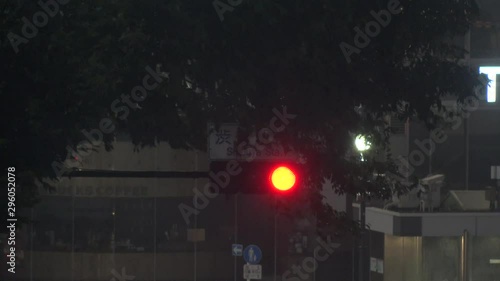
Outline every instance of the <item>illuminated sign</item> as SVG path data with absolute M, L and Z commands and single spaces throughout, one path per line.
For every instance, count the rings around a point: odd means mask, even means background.
M 496 102 L 497 91 L 497 75 L 500 75 L 500 66 L 484 66 L 479 68 L 480 73 L 486 74 L 491 81 L 487 89 L 487 102 L 491 103 Z

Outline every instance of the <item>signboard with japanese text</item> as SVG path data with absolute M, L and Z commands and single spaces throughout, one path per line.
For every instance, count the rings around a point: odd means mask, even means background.
M 211 160 L 227 160 L 236 159 L 233 155 L 235 148 L 237 138 L 238 124 L 221 124 L 219 128 L 216 128 L 214 124 L 210 124 L 208 128 L 209 138 L 208 142 L 209 158 Z
M 251 279 L 261 280 L 262 278 L 262 266 L 260 265 L 245 264 L 243 270 L 243 278 L 247 280 L 253 280 Z
M 272 160 L 295 159 L 296 157 L 293 151 L 287 151 L 279 144 L 272 142 L 272 130 L 264 128 L 256 134 L 253 134 L 246 139 L 240 140 L 238 138 L 238 125 L 236 124 L 226 123 L 217 128 L 213 125 L 209 125 L 209 138 L 208 142 L 209 158 L 211 160 Z

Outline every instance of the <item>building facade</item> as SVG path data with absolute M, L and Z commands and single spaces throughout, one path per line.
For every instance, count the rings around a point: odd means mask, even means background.
M 364 262 L 370 266 L 366 268 L 365 280 L 404 281 L 450 281 L 454 280 L 469 281 L 500 281 L 500 208 L 490 193 L 500 182 L 493 177 L 491 167 L 500 165 L 500 15 L 500 2 L 491 0 L 478 0 L 482 18 L 471 27 L 470 32 L 463 38 L 458 39 L 470 52 L 465 61 L 473 70 L 486 74 L 491 81 L 489 87 L 480 93 L 480 99 L 468 106 L 465 113 L 448 119 L 450 126 L 439 130 L 439 137 L 418 122 L 393 122 L 392 126 L 397 130 L 391 141 L 394 154 L 399 156 L 399 161 L 409 177 L 414 176 L 421 179 L 431 176 L 443 178 L 438 188 L 431 187 L 429 193 L 434 196 L 433 208 L 421 207 L 424 200 L 416 190 L 404 196 L 396 197 L 384 204 L 374 202 L 366 209 L 365 218 L 370 230 L 365 238 L 367 247 Z M 442 101 L 449 109 L 460 109 L 456 102 L 452 99 Z M 354 203 L 353 208 L 354 219 L 360 220 L 360 204 Z
M 79 160 L 78 171 L 58 182 L 53 190 L 40 190 L 40 203 L 23 214 L 32 221 L 18 231 L 18 249 L 22 249 L 23 257 L 18 257 L 16 264 L 16 280 L 45 281 L 82 280 L 95 281 L 124 280 L 213 281 L 240 280 L 243 276 L 244 257 L 232 255 L 232 244 L 240 244 L 245 247 L 251 244 L 256 245 L 262 250 L 262 272 L 264 280 L 284 279 L 291 280 L 298 278 L 294 268 L 303 268 L 304 260 L 318 255 L 317 246 L 323 258 L 327 252 L 326 258 L 311 271 L 301 269 L 300 280 L 315 280 L 320 275 L 327 275 L 332 266 L 347 270 L 342 280 L 349 280 L 351 259 L 339 259 L 339 255 L 332 255 L 331 251 L 351 254 L 350 246 L 339 247 L 330 240 L 326 239 L 319 242 L 313 218 L 292 219 L 277 212 L 274 199 L 268 195 L 241 195 L 214 194 L 210 196 L 200 196 L 208 180 L 208 155 L 200 152 L 175 150 L 164 144 L 134 152 L 131 142 L 125 139 L 114 143 L 113 151 L 107 152 L 103 149 Z

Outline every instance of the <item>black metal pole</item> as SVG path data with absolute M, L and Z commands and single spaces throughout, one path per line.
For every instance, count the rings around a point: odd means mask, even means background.
M 499 211 L 500 211 L 500 179 L 497 179 L 497 186 L 495 190 L 496 202 L 497 202 L 496 205 L 496 210 Z M 500 175 L 496 176 L 499 177 Z
M 64 174 L 64 176 L 69 177 L 104 177 L 137 178 L 208 178 L 208 172 L 202 171 L 127 171 L 105 170 L 84 170 L 76 169 Z
M 364 249 L 365 245 L 364 241 L 365 237 L 365 218 L 366 206 L 364 194 L 361 194 L 360 199 L 361 199 L 360 206 L 360 228 L 359 255 L 359 262 L 358 260 L 359 271 L 358 273 L 359 281 L 363 281 L 365 278 L 365 267 L 364 262 L 365 256 Z
M 468 190 L 469 190 L 469 119 L 467 118 L 465 118 L 464 125 L 465 151 L 465 189 Z
M 492 193 L 491 194 L 489 197 L 490 203 L 490 211 L 495 211 L 495 203 L 497 196 L 497 189 L 494 185 L 493 187 L 492 185 L 491 190 L 488 191 Z

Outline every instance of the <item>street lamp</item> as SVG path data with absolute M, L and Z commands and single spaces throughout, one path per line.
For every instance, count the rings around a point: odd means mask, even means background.
M 354 143 L 356 148 L 360 153 L 361 157 L 361 161 L 364 161 L 363 154 L 363 153 L 371 148 L 371 143 L 368 141 L 367 141 L 365 136 L 363 135 L 359 135 L 355 138 L 355 142 Z
M 365 223 L 366 225 L 365 218 L 366 207 L 365 200 L 365 195 L 363 191 L 360 195 L 360 224 L 361 230 L 360 235 L 359 256 L 359 260 L 358 264 L 359 268 L 358 276 L 360 281 L 363 281 L 365 272 L 364 263 L 364 243 Z M 367 141 L 365 135 L 357 135 L 354 142 L 356 148 L 360 154 L 362 162 L 366 161 L 363 156 L 363 152 L 368 151 L 371 147 L 371 142 Z

